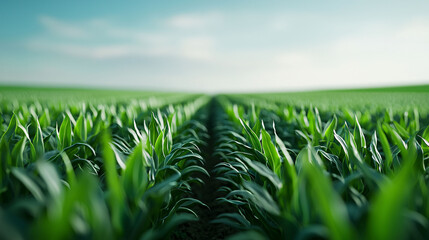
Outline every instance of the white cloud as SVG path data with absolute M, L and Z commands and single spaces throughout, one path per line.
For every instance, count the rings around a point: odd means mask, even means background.
M 277 54 L 274 58 L 276 63 L 283 66 L 298 66 L 302 65 L 307 66 L 311 65 L 313 60 L 311 55 L 309 53 L 303 52 L 297 52 L 289 51 L 291 52 L 286 52 Z
M 48 16 L 42 16 L 38 18 L 40 22 L 49 32 L 40 36 L 32 38 L 27 41 L 27 47 L 33 50 L 40 51 L 45 51 L 69 56 L 100 60 L 105 59 L 152 57 L 161 57 L 197 60 L 210 60 L 214 51 L 215 40 L 211 37 L 200 33 L 186 34 L 175 33 L 168 31 L 147 31 L 140 29 L 134 29 L 118 27 L 106 20 L 98 19 L 73 23 L 64 21 Z M 212 16 L 202 21 L 202 24 L 208 23 Z
M 66 37 L 75 38 L 85 38 L 89 36 L 88 32 L 81 28 L 72 24 L 70 24 L 55 18 L 47 16 L 38 16 L 38 21 L 49 31 L 53 34 Z
M 324 87 L 322 88 L 356 86 L 374 86 L 386 84 L 404 84 L 404 81 L 415 82 L 429 82 L 429 72 L 427 66 L 429 59 L 429 19 L 420 18 L 405 22 L 395 27 L 378 24 L 374 24 L 370 27 L 357 30 L 352 34 L 341 36 L 325 44 L 315 44 L 311 46 L 307 45 L 298 49 L 273 54 L 277 60 L 272 64 L 259 64 L 261 74 L 266 72 L 265 77 L 273 80 L 277 85 L 296 89 Z
M 164 58 L 173 58 L 202 61 L 203 60 L 210 60 L 212 56 L 212 52 L 210 44 L 211 41 L 195 38 L 197 39 L 183 39 L 176 45 L 178 46 L 172 45 L 154 46 L 151 48 L 138 44 L 130 45 L 113 44 L 107 45 L 88 46 L 69 43 L 65 44 L 57 43 L 32 42 L 27 44 L 28 47 L 37 51 L 45 51 L 68 56 L 88 59 L 105 60 L 135 58 L 145 58 L 149 57 Z
M 208 37 L 188 37 L 190 38 L 185 38 L 180 41 L 178 49 L 180 55 L 185 56 L 191 59 L 210 60 L 213 58 L 214 54 L 214 41 L 212 38 Z
M 122 79 L 117 84 L 132 87 L 147 87 L 202 91 L 226 91 L 289 90 L 357 86 L 372 86 L 386 84 L 399 84 L 406 80 L 423 82 L 429 80 L 429 71 L 426 65 L 429 59 L 429 18 L 410 19 L 397 25 L 378 23 L 366 23 L 343 32 L 347 24 L 339 27 L 335 24 L 338 19 L 329 17 L 312 26 L 313 19 L 305 24 L 305 29 L 296 26 L 302 23 L 303 16 L 271 16 L 257 21 L 259 26 L 247 25 L 245 19 L 238 23 L 231 21 L 231 16 L 211 14 L 186 14 L 160 20 L 155 28 L 124 27 L 103 19 L 74 22 L 67 22 L 54 18 L 45 16 L 41 22 L 47 31 L 27 41 L 27 46 L 31 49 L 40 52 L 68 56 L 65 60 L 70 62 L 70 67 L 54 73 L 77 79 L 83 83 L 98 80 L 100 85 L 107 81 L 114 85 L 116 79 Z M 54 75 L 48 71 L 39 71 L 33 75 L 39 79 L 51 78 L 56 79 Z M 322 40 L 313 36 L 314 31 L 323 37 L 324 32 L 330 36 Z M 282 44 L 271 45 L 279 37 L 286 40 Z M 52 61 L 56 69 L 60 69 L 61 61 Z M 46 65 L 44 69 L 51 69 L 51 65 Z M 330 32 L 332 27 L 340 30 Z
M 429 18 L 417 18 L 403 25 L 402 27 L 397 33 L 395 37 L 403 41 L 411 41 L 427 45 L 429 37 Z

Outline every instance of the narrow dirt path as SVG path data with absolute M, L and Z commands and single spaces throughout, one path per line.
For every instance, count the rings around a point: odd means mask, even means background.
M 213 171 L 215 166 L 221 161 L 213 155 L 216 141 L 214 131 L 217 119 L 216 114 L 220 107 L 213 97 L 208 106 L 208 117 L 206 125 L 209 136 L 207 148 L 202 149 L 202 155 L 206 161 L 204 168 L 210 173 L 210 177 L 201 175 L 200 177 L 204 180 L 205 185 L 196 185 L 192 186 L 194 191 L 194 197 L 200 200 L 204 203 L 208 205 L 210 209 L 198 206 L 192 209 L 197 213 L 200 219 L 196 222 L 192 222 L 181 225 L 172 237 L 172 239 L 202 239 L 206 240 L 223 239 L 235 233 L 237 231 L 227 225 L 219 224 L 215 224 L 211 223 L 218 214 L 235 211 L 225 204 L 218 204 L 216 200 L 220 196 L 216 191 L 223 184 L 216 179 L 217 177 Z

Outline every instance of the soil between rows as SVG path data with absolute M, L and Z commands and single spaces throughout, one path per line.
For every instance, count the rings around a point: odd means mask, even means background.
M 210 176 L 202 175 L 197 176 L 203 180 L 205 184 L 201 185 L 196 184 L 192 186 L 194 197 L 198 199 L 209 206 L 209 209 L 199 205 L 194 207 L 193 210 L 199 215 L 199 220 L 195 222 L 190 222 L 180 225 L 170 239 L 198 239 L 211 240 L 224 239 L 238 231 L 224 224 L 215 224 L 210 222 L 222 213 L 234 212 L 234 208 L 228 205 L 218 203 L 216 199 L 221 196 L 217 191 L 223 184 L 215 178 L 217 177 L 213 171 L 215 167 L 221 160 L 214 156 L 215 144 L 216 140 L 213 132 L 216 125 L 216 113 L 219 106 L 215 99 L 212 99 L 208 105 L 208 116 L 206 124 L 209 136 L 207 147 L 205 149 L 201 149 L 205 162 L 204 168 L 209 172 Z

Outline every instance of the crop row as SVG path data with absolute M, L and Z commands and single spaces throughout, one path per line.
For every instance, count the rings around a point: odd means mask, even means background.
M 276 239 L 291 238 L 302 239 L 315 238 L 338 239 L 427 239 L 429 232 L 429 184 L 428 180 L 429 128 L 421 128 L 419 113 L 394 115 L 390 111 L 363 113 L 347 111 L 320 113 L 316 107 L 301 108 L 258 101 L 254 105 L 249 97 L 242 98 L 236 96 L 219 98 L 222 108 L 219 112 L 217 147 L 216 154 L 224 161 L 217 166 L 217 172 L 220 180 L 224 181 L 224 187 L 218 190 L 224 195 L 217 200 L 236 207 L 237 212 L 221 214 L 215 222 L 221 222 L 246 231 L 238 236 L 242 239 L 247 238 L 263 238 Z
M 298 106 L 277 102 L 268 97 L 245 95 L 217 96 L 211 99 L 206 96 L 173 94 L 153 98 L 92 101 L 72 99 L 67 101 L 0 99 L 0 239 L 74 239 L 78 238 L 99 239 L 166 239 L 180 226 L 185 226 L 173 237 L 188 236 L 186 231 L 198 231 L 226 229 L 222 224 L 235 228 L 239 233 L 232 239 L 362 239 L 429 239 L 429 131 L 427 115 L 414 108 L 403 111 L 375 108 L 323 110 L 307 105 Z M 200 214 L 213 225 L 200 222 L 193 226 L 185 223 L 198 220 Z M 211 170 L 212 163 L 206 164 L 207 159 L 219 163 Z M 216 218 L 210 219 L 214 212 L 219 213 Z M 202 194 L 214 195 L 197 199 Z M 208 186 L 218 188 L 201 190 Z M 211 181 L 208 185 L 203 179 Z
M 37 103 L 29 103 L 3 102 L 0 147 L 0 221 L 1 225 L 0 239 L 65 239 L 74 238 L 113 239 L 121 238 L 132 239 L 162 239 L 171 234 L 174 228 L 184 221 L 193 221 L 197 219 L 196 215 L 189 207 L 195 204 L 205 205 L 196 199 L 188 197 L 193 182 L 202 183 L 201 179 L 193 177 L 194 173 L 208 174 L 201 166 L 203 162 L 199 148 L 205 144 L 207 129 L 200 123 L 201 119 L 200 109 L 206 105 L 208 98 L 195 96 L 170 104 L 164 100 L 162 105 L 157 101 L 135 101 L 128 104 L 99 104 L 71 103 L 47 106 Z

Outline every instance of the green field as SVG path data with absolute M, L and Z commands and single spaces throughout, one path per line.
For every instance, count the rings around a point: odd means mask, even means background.
M 386 88 L 250 94 L 223 94 L 215 95 L 114 90 L 40 88 L 1 86 L 0 94 L 0 239 L 369 239 L 429 239 L 429 85 Z
M 313 106 L 317 107 L 321 110 L 330 111 L 334 111 L 344 109 L 348 109 L 362 111 L 381 111 L 384 109 L 389 109 L 397 113 L 418 109 L 420 113 L 427 114 L 429 109 L 429 85 L 421 85 L 419 86 L 410 86 L 383 88 L 356 89 L 342 90 L 333 90 L 302 92 L 280 93 L 255 94 L 251 94 L 252 97 L 259 97 L 263 99 L 267 99 L 273 102 L 281 104 L 288 104 L 296 106 Z

